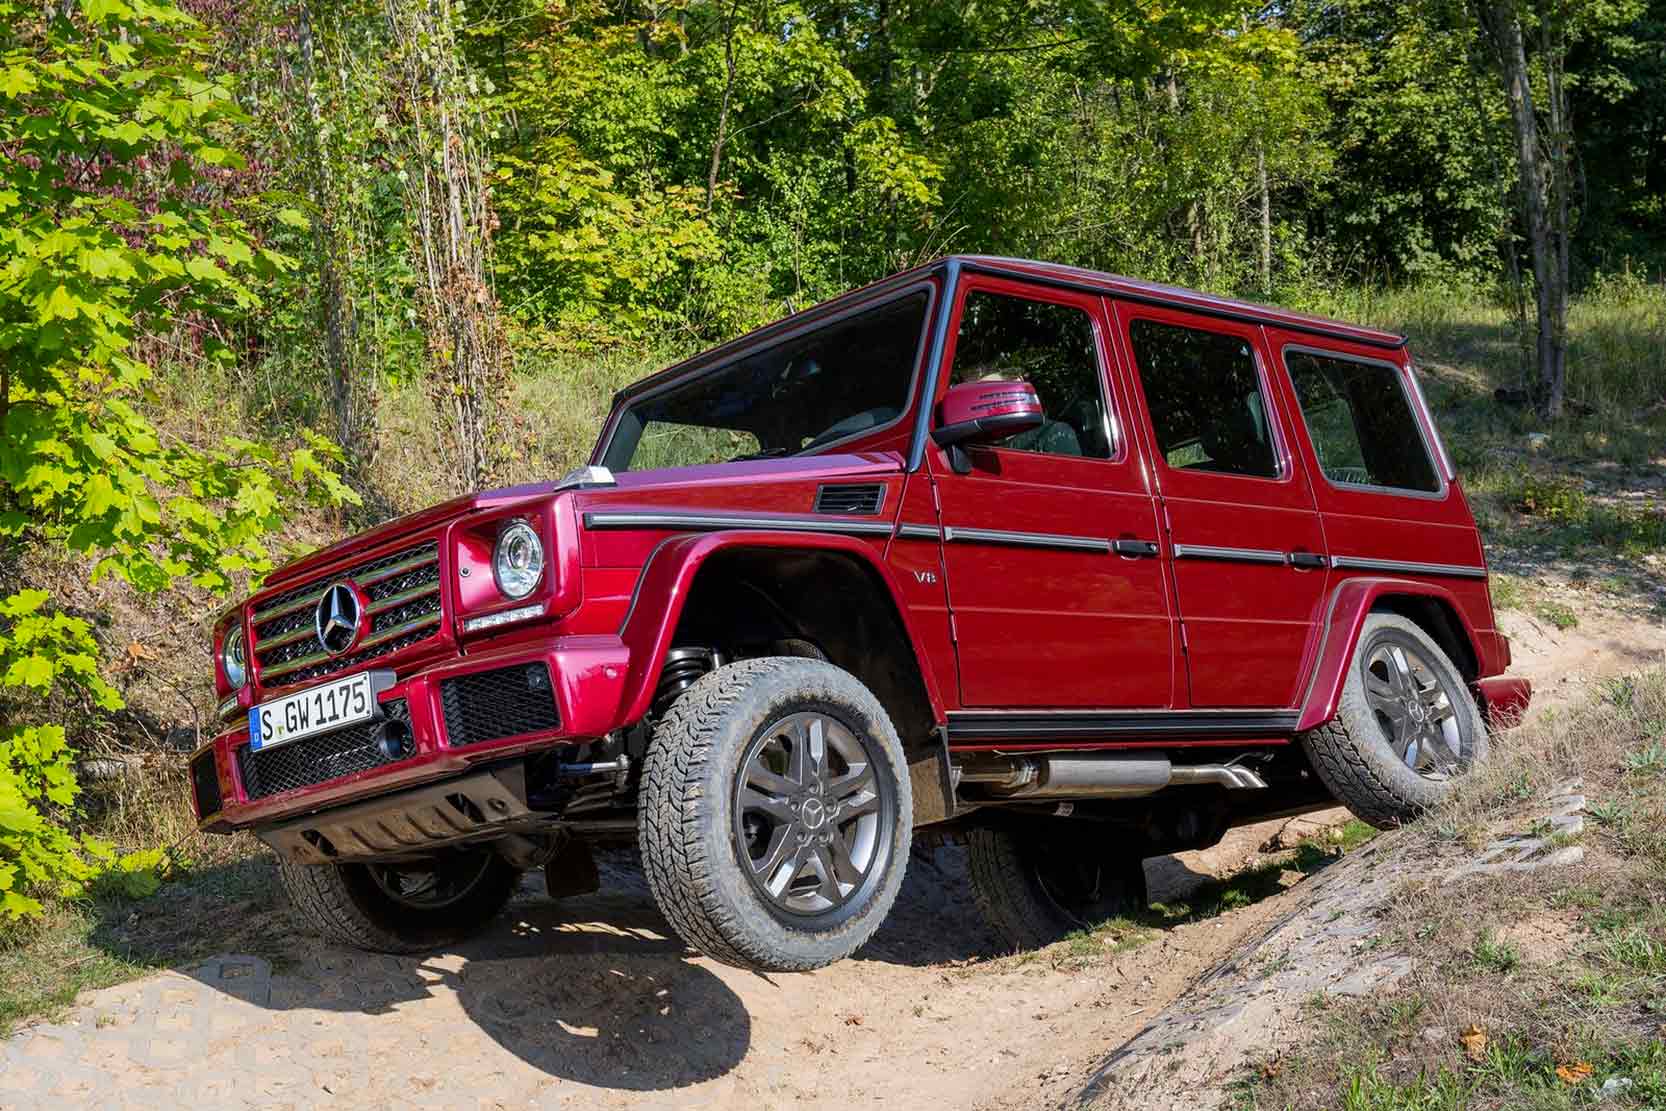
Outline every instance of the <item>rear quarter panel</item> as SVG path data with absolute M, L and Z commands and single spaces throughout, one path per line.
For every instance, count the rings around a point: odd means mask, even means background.
M 1407 350 L 1390 351 L 1329 339 L 1317 342 L 1310 336 L 1268 327 L 1267 334 L 1286 411 L 1293 414 L 1294 447 L 1310 475 L 1328 552 L 1332 558 L 1440 565 L 1485 571 L 1487 557 L 1461 484 L 1451 470 L 1431 418 L 1417 390 L 1407 389 L 1408 400 L 1442 486 L 1436 493 L 1350 487 L 1329 481 L 1320 467 L 1285 366 L 1286 353 L 1293 348 L 1394 365 L 1408 386 L 1415 373 Z M 1437 598 L 1455 611 L 1475 650 L 1481 676 L 1495 674 L 1503 668 L 1486 577 L 1399 571 L 1383 582 L 1384 570 L 1342 568 L 1331 571 L 1331 622 L 1336 621 L 1335 601 L 1352 580 L 1371 580 L 1365 595 L 1349 592 L 1348 598 L 1368 597 L 1373 601 L 1387 594 L 1405 593 Z M 1321 653 L 1336 647 L 1322 644 Z

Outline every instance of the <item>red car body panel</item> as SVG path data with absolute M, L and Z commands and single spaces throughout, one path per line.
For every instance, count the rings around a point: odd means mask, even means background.
M 533 751 L 589 743 L 642 720 L 652 703 L 667 651 L 702 568 L 716 554 L 737 549 L 816 550 L 859 561 L 908 634 L 931 715 L 955 750 L 1282 745 L 1333 715 L 1364 618 L 1384 602 L 1434 607 L 1461 640 L 1472 687 L 1498 720 L 1518 718 L 1530 697 L 1525 682 L 1504 677 L 1509 643 L 1495 630 L 1480 537 L 1420 395 L 1400 336 L 1058 265 L 965 257 L 910 271 L 794 316 L 653 376 L 620 395 L 623 402 L 899 293 L 925 288 L 932 296 L 907 411 L 893 423 L 839 443 L 830 453 L 618 474 L 604 485 L 539 484 L 463 497 L 388 523 L 285 566 L 215 626 L 216 673 L 228 727 L 193 759 L 212 759 L 219 808 L 198 816 L 208 830 L 260 826 Z M 319 679 L 296 679 L 330 663 L 268 665 L 251 658 L 251 682 L 232 693 L 219 662 L 221 639 L 235 626 L 254 644 L 257 614 L 279 602 L 299 612 L 306 596 L 374 562 L 434 543 L 441 607 L 365 667 L 397 673 L 379 699 L 407 701 L 415 750 L 401 760 L 255 799 L 244 789 L 237 757 L 249 734 L 233 715 Z M 975 288 L 1079 307 L 1092 321 L 1116 442 L 1109 458 L 1072 457 L 972 446 L 967 474 L 928 436 L 949 385 L 962 297 Z M 1255 352 L 1281 472 L 1270 480 L 1170 467 L 1157 449 L 1128 327 L 1140 319 L 1191 325 L 1239 337 Z M 1323 478 L 1283 362 L 1289 348 L 1312 348 L 1390 365 L 1411 384 L 1415 415 L 1441 478 L 1437 494 L 1346 488 Z M 548 665 L 560 726 L 455 749 L 448 746 L 438 693 L 445 680 L 539 660 Z M 490 552 L 500 527 L 519 517 L 537 529 L 549 558 L 543 579 L 528 597 L 509 601 L 494 586 Z M 1049 715 L 1083 714 L 1187 721 L 1184 736 L 1045 736 Z M 830 483 L 882 486 L 879 512 L 849 517 L 817 512 L 818 489 Z M 955 720 L 1008 713 L 1043 724 L 997 742 L 955 731 Z M 540 604 L 541 617 L 469 634 L 464 621 Z M 617 404 L 591 462 L 599 465 L 625 406 Z M 1248 731 L 1211 723 L 1261 721 Z

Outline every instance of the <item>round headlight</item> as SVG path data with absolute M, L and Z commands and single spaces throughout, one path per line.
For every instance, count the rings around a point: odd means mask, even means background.
M 544 553 L 542 544 L 534 528 L 526 520 L 515 520 L 500 532 L 493 554 L 493 572 L 497 587 L 502 594 L 511 599 L 524 598 L 539 584 L 544 568 Z
M 247 680 L 246 656 L 243 630 L 239 628 L 233 628 L 226 635 L 222 643 L 222 662 L 225 675 L 230 686 L 234 691 L 242 688 Z

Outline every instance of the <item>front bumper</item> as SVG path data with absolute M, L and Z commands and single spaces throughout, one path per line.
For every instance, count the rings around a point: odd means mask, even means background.
M 376 696 L 385 713 L 409 722 L 411 736 L 406 755 L 388 760 L 374 749 L 366 726 L 355 726 L 251 755 L 246 723 L 220 734 L 191 757 L 191 778 L 200 829 L 215 833 L 265 825 L 385 793 L 460 775 L 477 766 L 529 752 L 598 738 L 616 729 L 629 660 L 629 648 L 616 636 L 573 636 L 455 659 L 405 676 Z M 514 681 L 530 674 L 535 706 L 543 700 L 535 675 L 547 674 L 549 713 L 528 714 L 515 697 Z

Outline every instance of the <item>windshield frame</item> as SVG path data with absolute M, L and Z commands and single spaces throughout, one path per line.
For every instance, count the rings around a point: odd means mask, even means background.
M 896 277 L 900 284 L 884 283 L 845 295 L 852 300 L 836 299 L 772 323 L 743 336 L 700 353 L 619 392 L 592 455 L 590 463 L 603 466 L 622 427 L 622 417 L 632 407 L 731 367 L 736 363 L 873 310 L 925 293 L 926 297 L 912 366 L 904 396 L 905 402 L 896 418 L 882 425 L 862 429 L 834 440 L 772 459 L 801 458 L 830 453 L 857 439 L 887 433 L 914 419 L 926 359 L 941 296 L 940 283 L 934 274 L 914 272 Z M 729 460 L 687 466 L 721 466 L 741 460 Z M 911 434 L 910 451 L 913 438 L 919 434 L 917 428 Z

